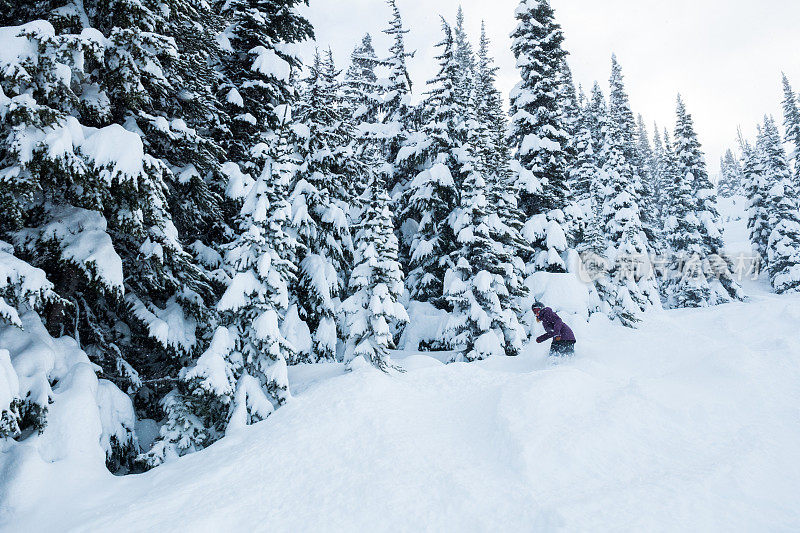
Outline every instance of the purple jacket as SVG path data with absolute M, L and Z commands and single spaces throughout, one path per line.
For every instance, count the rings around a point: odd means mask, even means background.
M 576 340 L 573 332 L 551 308 L 547 307 L 541 310 L 538 317 L 547 333 L 537 338 L 537 342 L 542 342 L 553 337 L 559 337 L 563 341 L 570 341 L 575 342 Z

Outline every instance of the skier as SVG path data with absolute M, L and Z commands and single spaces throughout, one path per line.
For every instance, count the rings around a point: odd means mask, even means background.
M 533 306 L 533 311 L 536 317 L 537 322 L 541 322 L 546 332 L 535 340 L 537 343 L 541 343 L 553 337 L 550 350 L 550 356 L 566 356 L 573 355 L 576 341 L 575 337 L 572 331 L 552 309 L 537 301 Z

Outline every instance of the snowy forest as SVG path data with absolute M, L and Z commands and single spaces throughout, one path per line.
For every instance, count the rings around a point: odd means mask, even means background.
M 64 461 L 101 466 L 117 476 L 144 473 L 238 435 L 260 421 L 301 424 L 303 377 L 341 367 L 343 377 L 371 371 L 398 381 L 413 370 L 400 362 L 405 354 L 429 354 L 454 370 L 512 356 L 521 362 L 541 331 L 532 307 L 543 301 L 579 331 L 636 331 L 660 313 L 747 303 L 746 280 L 761 279 L 774 296 L 800 292 L 800 102 L 788 77 L 775 73 L 785 95 L 782 116 L 766 115 L 755 139 L 732 131 L 730 149 L 710 173 L 688 96 L 675 95 L 673 124 L 653 124 L 630 105 L 623 66 L 609 49 L 608 78 L 585 88 L 574 82 L 558 16 L 548 0 L 519 1 L 511 43 L 519 81 L 509 96 L 497 89 L 494 41 L 466 31 L 466 10 L 430 21 L 441 28 L 435 61 L 439 71 L 424 87 L 412 86 L 402 0 L 387 0 L 383 27 L 363 27 L 347 64 L 336 64 L 330 48 L 320 41 L 312 61 L 301 61 L 300 45 L 314 39 L 314 28 L 302 14 L 303 0 L 42 0 L 4 4 L 0 19 L 0 469 L 11 483 L 0 494 L 0 516 L 23 497 L 19 487 L 41 475 L 42 465 Z M 734 254 L 722 238 L 732 205 L 739 205 L 748 246 Z M 392 40 L 388 50 L 374 45 L 372 36 L 382 32 Z M 267 455 L 284 433 L 259 444 Z

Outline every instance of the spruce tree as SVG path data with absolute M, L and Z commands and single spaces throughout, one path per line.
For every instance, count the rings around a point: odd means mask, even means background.
M 456 241 L 448 221 L 458 202 L 459 183 L 462 179 L 462 163 L 460 159 L 463 144 L 467 141 L 467 102 L 456 99 L 460 67 L 456 58 L 453 35 L 449 24 L 442 20 L 444 39 L 437 45 L 441 50 L 438 59 L 440 67 L 437 76 L 429 82 L 430 89 L 422 106 L 426 120 L 414 145 L 408 147 L 423 170 L 412 180 L 404 194 L 402 218 L 418 220 L 418 224 L 411 240 L 409 255 L 409 271 L 407 285 L 411 298 L 445 305 L 441 301 L 445 271 L 450 267 L 449 258 Z
M 653 186 L 653 208 L 655 213 L 655 217 L 659 222 L 656 229 L 663 230 L 663 208 L 666 202 L 665 187 L 667 183 L 666 154 L 663 140 L 657 124 L 654 123 L 653 146 L 652 174 L 651 179 Z
M 345 74 L 343 86 L 343 119 L 351 125 L 353 141 L 353 155 L 365 169 L 370 165 L 375 165 L 371 172 L 377 172 L 385 162 L 381 157 L 376 157 L 376 151 L 380 144 L 375 142 L 374 129 L 379 124 L 381 108 L 381 87 L 375 70 L 379 63 L 370 34 L 365 34 L 361 42 L 351 54 L 351 64 Z M 348 214 L 353 220 L 359 217 L 358 205 L 369 184 L 360 179 L 348 185 L 349 195 L 353 201 L 351 208 L 357 210 Z M 366 178 L 369 172 L 361 172 L 362 177 Z
M 622 290 L 610 275 L 611 267 L 608 257 L 608 251 L 598 210 L 593 207 L 586 229 L 584 239 L 578 246 L 578 250 L 581 255 L 583 275 L 588 277 L 584 280 L 590 282 L 590 297 L 589 314 L 602 313 L 611 319 L 619 320 L 624 326 L 633 327 L 640 321 L 638 309 L 636 305 L 627 305 L 620 296 L 627 294 L 627 288 Z
M 408 165 L 404 162 L 400 152 L 415 127 L 414 107 L 411 99 L 412 83 L 407 68 L 407 59 L 415 56 L 413 52 L 407 52 L 405 46 L 405 35 L 409 30 L 403 27 L 401 15 L 395 0 L 386 0 L 392 11 L 392 19 L 388 28 L 384 31 L 393 41 L 388 58 L 380 60 L 380 64 L 387 72 L 381 82 L 383 109 L 380 125 L 373 129 L 373 135 L 383 147 L 383 158 L 390 166 L 391 172 L 387 179 L 387 187 L 390 195 L 394 194 L 396 187 L 404 188 L 414 175 L 408 169 Z
M 572 72 L 566 59 L 562 61 L 559 71 L 559 100 L 562 118 L 562 122 L 569 141 L 566 148 L 567 155 L 566 164 L 569 169 L 573 168 L 577 153 L 577 149 L 575 145 L 575 138 L 579 132 L 579 124 L 581 111 L 578 101 L 578 95 L 574 82 Z
M 590 131 L 592 136 L 593 148 L 594 153 L 599 157 L 598 162 L 598 166 L 602 167 L 604 162 L 602 159 L 603 155 L 602 150 L 605 143 L 605 134 L 604 129 L 608 119 L 608 108 L 606 100 L 599 83 L 595 82 L 593 86 L 583 122 Z
M 766 118 L 764 126 L 762 148 L 764 152 L 763 171 L 770 186 L 765 195 L 765 202 L 769 209 L 769 224 L 770 232 L 767 243 L 768 272 L 773 289 L 778 293 L 800 291 L 800 199 L 792 178 L 779 130 L 772 118 Z
M 632 166 L 624 154 L 625 136 L 617 121 L 609 120 L 605 128 L 605 144 L 603 150 L 603 163 L 600 185 L 596 193 L 600 200 L 597 204 L 602 227 L 609 247 L 607 258 L 611 264 L 610 274 L 617 286 L 614 303 L 614 314 L 619 316 L 630 315 L 637 316 L 641 313 L 660 305 L 656 282 L 649 259 L 649 244 L 640 220 Z
M 404 290 L 402 269 L 398 259 L 398 242 L 394 230 L 390 199 L 381 176 L 373 174 L 371 186 L 367 190 L 366 208 L 362 221 L 357 228 L 356 241 L 355 267 L 351 274 L 348 287 L 349 297 L 341 304 L 345 317 L 347 337 L 344 360 L 351 364 L 355 358 L 361 357 L 384 372 L 391 367 L 389 350 L 394 347 L 393 328 L 403 325 L 409 320 L 405 309 L 400 301 Z
M 214 321 L 208 308 L 212 293 L 207 278 L 182 245 L 180 235 L 168 209 L 169 186 L 174 174 L 166 163 L 150 154 L 134 119 L 143 117 L 142 100 L 134 99 L 125 106 L 131 87 L 157 88 L 170 70 L 154 68 L 155 52 L 174 53 L 174 42 L 162 35 L 141 31 L 142 19 L 127 19 L 119 15 L 126 28 L 112 27 L 109 40 L 93 29 L 57 35 L 52 25 L 42 21 L 23 26 L 15 39 L 27 41 L 25 57 L 12 57 L 2 81 L 2 149 L 4 222 L 0 228 L 0 239 L 14 243 L 14 254 L 44 271 L 57 297 L 42 310 L 42 319 L 53 335 L 73 334 L 92 361 L 103 369 L 105 376 L 132 394 L 141 415 L 158 416 L 165 387 L 201 344 L 203 324 Z M 112 59 L 141 44 L 146 39 L 148 51 L 128 57 L 130 68 L 108 73 Z M 112 451 L 114 464 L 129 463 L 133 449 Z M 91 11 L 74 24 L 91 22 L 96 13 Z M 113 120 L 124 120 L 131 132 Z
M 566 250 L 566 235 L 559 222 L 563 219 L 563 210 L 568 204 L 566 153 L 569 139 L 564 127 L 559 98 L 559 73 L 566 54 L 562 47 L 563 39 L 561 28 L 555 20 L 554 12 L 548 0 L 523 0 L 516 11 L 517 26 L 512 35 L 512 47 L 522 79 L 513 90 L 511 96 L 511 108 L 512 126 L 509 140 L 515 153 L 515 159 L 519 166 L 518 170 L 519 206 L 527 220 L 525 234 L 534 249 L 533 257 L 528 258 L 534 269 L 561 273 L 567 270 L 561 254 Z
M 631 110 L 628 96 L 624 84 L 624 76 L 615 55 L 612 55 L 612 69 L 609 82 L 610 88 L 608 114 L 608 122 L 613 124 L 620 131 L 622 156 L 631 167 L 634 198 L 639 210 L 639 216 L 645 236 L 648 249 L 652 249 L 653 244 L 657 239 L 657 222 L 653 219 L 650 205 L 652 192 L 649 181 L 647 158 L 650 150 L 646 130 L 641 122 L 638 125 Z M 641 154 L 640 148 L 644 148 L 646 152 Z
M 623 155 L 632 165 L 636 165 L 638 157 L 636 151 L 636 133 L 637 125 L 630 107 L 629 99 L 624 84 L 624 77 L 620 66 L 615 55 L 612 55 L 612 69 L 609 81 L 610 88 L 608 109 L 609 121 L 614 123 L 619 130 Z M 640 169 L 634 168 L 635 172 Z
M 458 98 L 466 100 L 473 96 L 473 91 L 477 82 L 475 69 L 476 65 L 475 56 L 465 26 L 464 16 L 462 7 L 459 6 L 456 19 L 456 24 L 453 29 L 454 37 L 455 54 L 459 67 Z
M 724 255 L 722 238 L 719 226 L 719 215 L 716 209 L 716 195 L 708 176 L 699 142 L 695 133 L 692 119 L 679 95 L 677 103 L 677 118 L 675 130 L 675 151 L 677 162 L 677 172 L 670 191 L 671 203 L 668 222 L 665 229 L 676 264 L 673 274 L 674 278 L 668 293 L 668 305 L 676 307 L 703 307 L 743 299 L 742 289 L 734 279 Z
M 636 159 L 635 164 L 638 168 L 638 174 L 640 178 L 639 203 L 643 227 L 649 243 L 652 249 L 656 249 L 660 238 L 660 230 L 661 222 L 657 217 L 657 212 L 655 208 L 657 201 L 657 187 L 654 154 L 649 141 L 648 134 L 643 118 L 640 114 L 637 121 L 636 146 Z
M 289 286 L 296 276 L 294 260 L 298 244 L 288 232 L 291 214 L 287 196 L 290 173 L 286 164 L 286 147 L 282 136 L 273 141 L 263 172 L 250 189 L 237 218 L 237 237 L 226 245 L 222 268 L 230 280 L 217 305 L 222 324 L 217 328 L 207 349 L 194 364 L 182 370 L 178 387 L 165 398 L 164 408 L 168 418 L 156 446 L 142 458 L 149 464 L 154 465 L 204 447 L 222 437 L 228 429 L 261 420 L 286 401 L 289 396 L 286 364 L 295 358 L 295 351 L 279 330 L 289 304 Z
M 594 151 L 591 131 L 583 120 L 575 139 L 576 157 L 574 165 L 570 170 L 570 187 L 577 201 L 588 202 L 591 200 L 591 193 L 593 185 L 599 178 L 600 169 L 598 167 L 597 157 Z M 588 111 L 583 111 L 582 116 L 588 115 Z
M 296 97 L 290 78 L 300 65 L 299 59 L 291 52 L 291 45 L 313 38 L 313 30 L 309 22 L 298 13 L 296 7 L 306 2 L 302 0 L 217 0 L 214 6 L 228 24 L 221 36 L 224 53 L 220 64 L 225 78 L 219 89 L 232 119 L 226 149 L 230 161 L 238 163 L 244 172 L 259 174 L 263 162 L 253 159 L 251 149 L 284 120 L 280 115 L 280 106 L 293 101 Z
M 521 258 L 530 254 L 530 248 L 522 236 L 523 217 L 518 206 L 518 197 L 514 176 L 510 169 L 509 152 L 506 140 L 506 115 L 501 95 L 495 85 L 497 68 L 489 52 L 490 43 L 483 23 L 475 70 L 476 74 L 475 96 L 469 111 L 471 123 L 469 139 L 476 158 L 474 166 L 485 178 L 492 238 L 504 247 L 508 262 L 503 265 L 506 272 L 505 283 L 512 296 L 519 297 L 526 293 L 524 282 L 524 263 Z
M 722 197 L 729 198 L 743 193 L 743 176 L 740 162 L 733 153 L 731 149 L 727 149 L 725 154 L 720 161 L 720 180 L 717 187 L 718 194 Z
M 481 173 L 468 164 L 466 169 L 468 173 L 463 185 L 459 208 L 453 213 L 450 222 L 458 247 L 452 254 L 451 265 L 444 278 L 444 297 L 451 311 L 444 333 L 449 348 L 462 350 L 461 358 L 470 361 L 500 355 L 517 355 L 521 349 L 524 333 L 518 321 L 519 310 L 506 283 L 506 265 L 510 265 L 511 261 L 502 245 L 493 239 L 489 217 L 489 208 L 485 192 L 487 185 Z
M 794 166 L 794 172 L 793 177 L 795 190 L 800 190 L 800 108 L 798 102 L 798 98 L 791 86 L 788 79 L 784 73 L 782 78 L 784 93 L 783 107 L 785 134 L 785 140 L 792 148 L 792 152 L 789 157 Z
M 344 89 L 346 93 L 345 101 L 350 118 L 355 125 L 366 124 L 373 124 L 377 121 L 380 107 L 378 78 L 375 71 L 378 61 L 372 42 L 372 36 L 368 33 L 363 36 L 361 43 L 353 51 L 351 55 L 351 64 L 345 74 Z
M 317 56 L 304 85 L 303 96 L 294 115 L 298 124 L 293 128 L 299 159 L 296 174 L 291 188 L 292 220 L 300 245 L 298 279 L 294 289 L 300 309 L 300 316 L 308 323 L 314 338 L 311 360 L 334 359 L 338 335 L 335 319 L 337 313 L 335 301 L 341 296 L 345 281 L 352 259 L 352 243 L 347 215 L 349 211 L 349 192 L 346 186 L 360 180 L 361 169 L 352 153 L 353 130 L 343 118 L 343 97 L 332 60 L 332 56 L 329 52 L 324 60 Z
M 759 126 L 757 139 L 755 145 L 751 145 L 742 135 L 739 130 L 739 141 L 743 157 L 743 173 L 745 189 L 748 200 L 748 217 L 749 239 L 754 251 L 762 262 L 766 264 L 769 234 L 771 230 L 769 226 L 770 207 L 767 201 L 767 192 L 771 187 L 763 165 L 764 141 L 763 127 Z

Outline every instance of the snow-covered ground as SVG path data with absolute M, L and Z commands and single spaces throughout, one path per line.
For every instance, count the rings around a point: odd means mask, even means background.
M 447 365 L 422 354 L 397 354 L 396 362 L 407 372 L 387 375 L 367 367 L 347 374 L 336 364 L 293 368 L 294 399 L 263 422 L 239 431 L 206 449 L 141 475 L 118 478 L 99 470 L 61 462 L 29 469 L 24 482 L 0 483 L 0 529 L 11 531 L 509 531 L 675 531 L 797 531 L 800 521 L 800 296 L 774 296 L 757 282 L 746 284 L 751 301 L 706 309 L 653 313 L 638 330 L 630 330 L 596 319 L 587 324 L 572 324 L 579 340 L 576 357 L 554 364 L 546 357 L 546 345 L 530 345 L 520 357 Z M 742 219 L 728 221 L 725 235 L 733 252 L 747 250 Z

